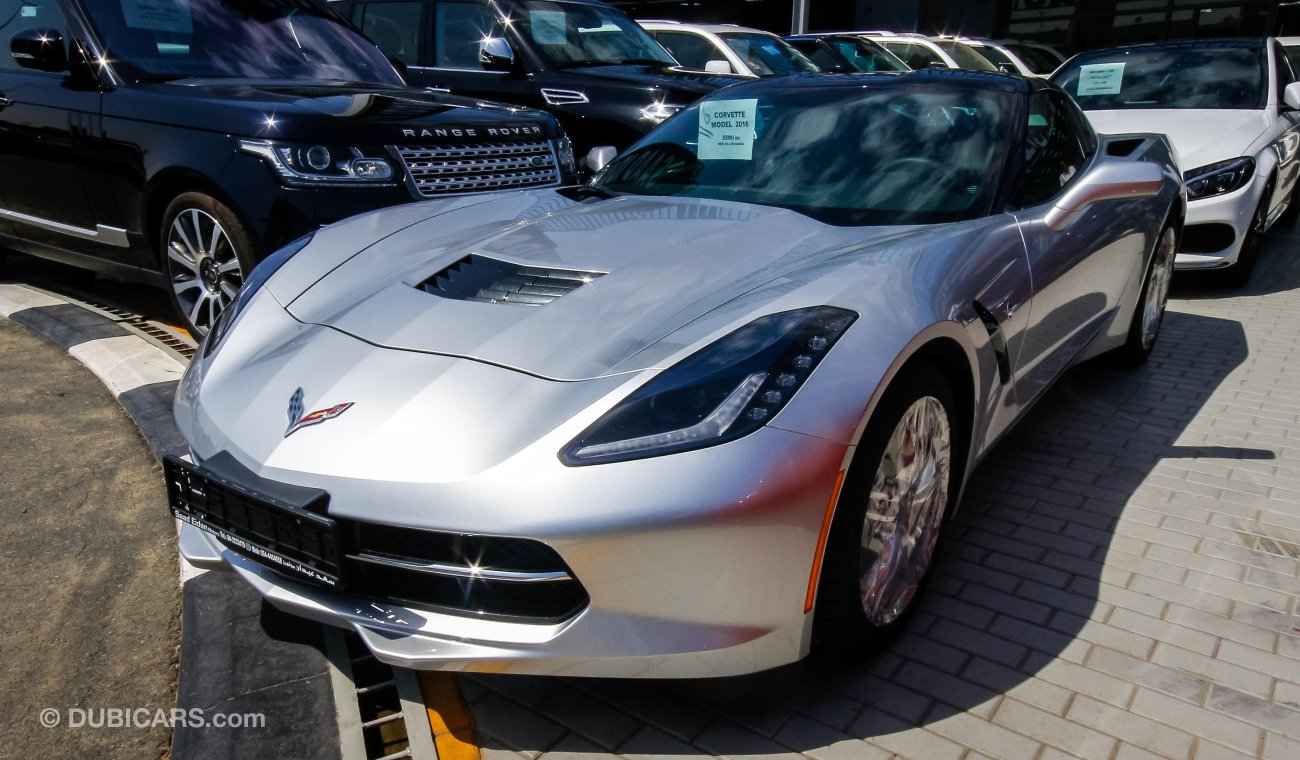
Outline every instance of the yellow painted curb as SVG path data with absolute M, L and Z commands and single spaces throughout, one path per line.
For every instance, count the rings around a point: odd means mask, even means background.
M 417 674 L 439 760 L 481 760 L 481 752 L 475 740 L 475 730 L 473 718 L 466 705 L 453 675 L 449 673 L 421 671 Z

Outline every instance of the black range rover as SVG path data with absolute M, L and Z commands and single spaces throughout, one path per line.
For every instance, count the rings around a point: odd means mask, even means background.
M 746 80 L 742 77 L 685 71 L 659 43 L 622 11 L 599 0 L 335 0 L 334 4 L 387 54 L 408 66 L 408 79 L 415 84 L 475 97 L 545 109 L 559 119 L 582 157 L 591 147 L 608 145 L 622 150 L 672 114 L 717 89 Z
M 345 20 L 317 0 L 0 0 L 0 244 L 5 247 L 165 287 L 189 328 L 206 333 L 255 263 L 271 251 L 325 223 L 384 206 L 460 193 L 561 184 L 573 180 L 573 153 L 555 119 L 541 111 L 491 104 L 407 87 L 388 59 Z

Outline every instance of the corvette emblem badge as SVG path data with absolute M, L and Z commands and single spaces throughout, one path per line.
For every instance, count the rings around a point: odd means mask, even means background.
M 285 438 L 302 428 L 318 424 L 339 416 L 353 406 L 353 402 L 347 402 L 323 409 L 314 411 L 304 415 L 303 399 L 305 394 L 300 386 L 291 397 L 287 411 L 289 424 L 284 436 Z

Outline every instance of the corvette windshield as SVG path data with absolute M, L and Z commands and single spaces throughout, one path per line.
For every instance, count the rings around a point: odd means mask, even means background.
M 1078 56 L 1053 77 L 1053 81 L 1073 97 L 1084 110 L 1154 109 L 1262 109 L 1265 104 L 1265 64 L 1263 48 L 1258 45 L 1204 45 L 1182 44 L 1117 50 Z
M 987 90 L 910 85 L 871 87 L 818 87 L 807 81 L 800 86 L 762 90 L 750 99 L 746 88 L 725 90 L 681 112 L 620 156 L 593 179 L 592 187 L 605 193 L 708 198 L 785 207 L 836 225 L 934 224 L 989 215 L 1009 149 L 1018 100 L 1015 95 Z
M 86 6 L 106 45 L 108 59 L 120 74 L 130 80 L 162 80 L 184 78 L 227 78 L 325 80 L 402 85 L 402 80 L 377 47 L 340 21 L 325 5 L 314 0 L 86 0 Z
M 677 65 L 671 55 L 642 28 L 623 13 L 609 6 L 538 0 L 527 0 L 516 6 L 519 10 L 508 19 L 552 64 L 560 68 L 628 64 Z

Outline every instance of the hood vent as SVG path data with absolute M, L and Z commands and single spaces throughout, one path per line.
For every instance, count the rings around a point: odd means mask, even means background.
M 596 272 L 520 265 L 476 254 L 470 254 L 416 286 L 427 292 L 448 299 L 536 306 L 544 305 L 602 276 L 603 272 Z

